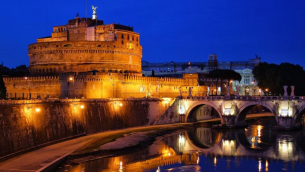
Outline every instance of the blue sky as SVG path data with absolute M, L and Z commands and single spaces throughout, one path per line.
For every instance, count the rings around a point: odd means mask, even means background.
M 130 0 L 114 0 L 110 1 L 100 0 L 88 0 L 88 17 L 92 14 L 91 5 L 98 6 L 98 18 L 103 20 L 107 24 L 115 22 L 121 24 L 133 26 L 135 31 L 141 34 L 141 44 L 143 48 L 143 60 L 152 62 L 177 61 L 206 61 L 210 53 L 216 53 L 220 61 L 234 61 L 254 58 L 256 54 L 262 57 L 262 61 L 274 63 L 288 62 L 305 66 L 305 0 L 299 0 L 226 0 Z M 0 43 L 0 59 L 6 66 L 13 67 L 22 64 L 28 64 L 27 45 L 35 43 L 37 38 L 51 35 L 53 26 L 66 24 L 68 20 L 74 18 L 79 11 L 81 17 L 85 17 L 85 0 L 16 0 L 1 2 L 0 11 L 1 20 Z

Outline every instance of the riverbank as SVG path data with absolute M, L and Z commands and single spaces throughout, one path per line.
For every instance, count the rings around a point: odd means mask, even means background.
M 109 131 L 95 134 L 86 136 L 63 142 L 59 143 L 36 150 L 16 157 L 10 159 L 0 163 L 0 172 L 18 171 L 22 172 L 28 171 L 26 172 L 42 171 L 46 169 L 53 164 L 56 160 L 60 160 L 76 151 L 77 150 L 81 150 L 85 147 L 91 147 L 87 145 L 94 145 L 90 148 L 94 148 L 95 145 L 102 145 L 98 142 L 103 140 L 104 144 L 112 141 L 120 137 L 124 134 L 136 132 L 142 132 L 144 131 L 165 129 L 167 130 L 172 129 L 176 129 L 180 127 L 184 127 L 193 125 L 193 123 L 180 123 L 178 124 L 169 124 L 165 125 L 149 126 L 135 127 L 121 130 Z M 200 123 L 215 122 L 219 122 L 220 118 L 210 120 L 202 121 Z M 265 115 L 258 114 L 254 115 L 249 115 L 249 118 L 253 118 L 258 117 L 267 116 L 269 115 Z

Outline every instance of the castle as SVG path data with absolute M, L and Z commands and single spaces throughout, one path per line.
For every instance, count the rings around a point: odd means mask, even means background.
M 136 98 L 151 97 L 155 98 L 184 96 L 188 96 L 193 88 L 193 96 L 206 94 L 206 86 L 202 86 L 198 85 L 198 74 L 184 74 L 182 78 L 150 77 L 146 77 L 142 76 L 141 62 L 142 56 L 142 47 L 140 44 L 140 35 L 133 31 L 132 27 L 116 24 L 104 24 L 103 20 L 98 20 L 95 13 L 92 18 L 81 18 L 77 15 L 75 19 L 69 20 L 67 25 L 53 27 L 52 37 L 38 38 L 36 43 L 29 45 L 28 52 L 30 64 L 29 68 L 30 76 L 24 77 L 5 77 L 4 80 L 7 91 L 8 98 L 13 99 L 57 98 L 87 98 L 91 99 L 96 98 Z

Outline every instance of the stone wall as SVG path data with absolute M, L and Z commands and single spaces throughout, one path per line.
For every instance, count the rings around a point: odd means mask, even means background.
M 0 157 L 4 156 L 49 142 L 85 133 L 89 134 L 107 130 L 111 130 L 151 124 L 159 114 L 155 113 L 164 113 L 165 106 L 159 99 L 140 99 L 84 100 L 75 100 L 67 99 L 54 101 L 47 100 L 9 101 L 0 101 Z

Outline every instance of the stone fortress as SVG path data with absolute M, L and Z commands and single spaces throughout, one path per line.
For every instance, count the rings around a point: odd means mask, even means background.
M 140 35 L 133 31 L 132 27 L 116 24 L 104 24 L 103 20 L 98 20 L 95 13 L 92 18 L 81 18 L 77 15 L 75 19 L 69 20 L 67 25 L 53 27 L 52 37 L 38 38 L 36 43 L 29 45 L 28 52 L 30 64 L 29 68 L 30 76 L 24 77 L 5 77 L 4 80 L 7 90 L 8 98 L 13 99 L 59 98 L 138 98 L 149 97 L 153 98 L 176 97 L 180 95 L 188 96 L 191 89 L 195 86 L 201 89 L 192 95 L 203 95 L 207 87 L 198 85 L 198 75 L 194 74 L 186 74 L 181 78 L 153 77 L 143 77 L 141 68 L 142 48 L 140 44 Z

